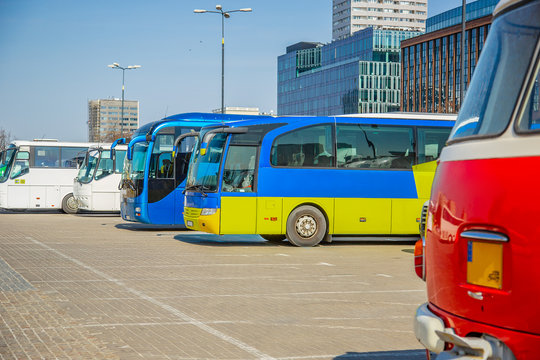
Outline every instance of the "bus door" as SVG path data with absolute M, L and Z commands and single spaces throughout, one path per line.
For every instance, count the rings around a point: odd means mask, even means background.
M 231 144 L 228 148 L 223 173 L 221 191 L 221 233 L 250 234 L 256 233 L 257 216 L 257 200 L 255 186 L 255 175 L 256 161 L 258 154 L 258 147 L 254 145 Z
M 178 142 L 175 141 L 174 162 L 174 167 L 173 165 L 175 187 L 174 191 L 174 220 L 175 224 L 183 224 L 184 222 L 183 216 L 184 206 L 184 198 L 183 191 L 185 187 L 189 164 L 196 137 L 199 134 L 194 132 L 190 134 L 185 133 L 183 138 L 177 138 Z
M 175 187 L 172 160 L 172 154 L 174 138 L 174 134 L 158 134 L 155 139 L 151 150 L 148 175 L 148 216 L 150 223 L 159 224 L 174 224 L 174 195 L 171 194 Z
M 22 147 L 16 154 L 10 175 L 10 181 L 7 186 L 12 188 L 8 190 L 9 195 L 7 204 L 9 208 L 29 208 L 30 206 L 30 190 L 29 176 L 25 176 L 30 172 L 30 166 L 29 162 L 30 156 L 29 149 L 25 148 L 23 151 Z M 31 207 L 35 207 L 33 203 Z

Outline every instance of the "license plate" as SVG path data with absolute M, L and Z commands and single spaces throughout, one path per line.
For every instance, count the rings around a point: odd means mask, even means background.
M 192 227 L 193 225 L 193 221 L 188 220 L 187 222 L 186 220 L 186 225 Z
M 503 264 L 503 245 L 498 243 L 490 243 L 475 241 L 468 241 L 467 266 L 467 282 L 471 284 L 483 286 L 500 289 L 502 288 Z

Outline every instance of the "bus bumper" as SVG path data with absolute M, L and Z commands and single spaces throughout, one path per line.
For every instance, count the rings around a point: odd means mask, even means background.
M 220 214 L 220 209 L 204 209 L 188 207 L 184 207 L 184 221 L 186 227 L 192 230 L 201 231 L 209 233 L 218 234 L 219 236 Z
M 462 359 L 464 355 L 477 356 L 478 359 L 499 359 L 506 360 L 525 359 L 538 357 L 538 349 L 540 349 L 540 335 L 496 327 L 455 316 L 440 309 L 431 309 L 426 302 L 418 308 L 414 321 L 414 331 L 417 338 L 428 350 L 440 354 L 436 359 Z M 450 350 L 445 350 L 449 344 L 453 345 Z M 478 335 L 473 337 L 468 335 L 473 333 Z
M 86 195 L 74 195 L 75 198 L 78 204 L 79 209 L 82 210 L 91 210 L 90 198 Z

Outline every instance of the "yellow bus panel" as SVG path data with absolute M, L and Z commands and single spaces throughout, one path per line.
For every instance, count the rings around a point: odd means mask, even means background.
M 335 223 L 333 231 L 334 234 L 390 234 L 390 229 L 391 203 L 391 199 L 369 199 L 365 198 L 361 199 L 337 198 L 335 201 Z
M 257 234 L 281 234 L 282 225 L 283 219 L 282 213 L 283 203 L 283 198 L 259 197 L 257 204 Z
M 256 234 L 257 215 L 257 197 L 252 196 L 248 197 L 222 196 L 221 199 L 221 223 L 220 234 Z
M 391 231 L 390 234 L 419 234 L 419 220 L 423 204 L 427 199 L 392 199 L 392 209 L 391 213 L 392 217 Z

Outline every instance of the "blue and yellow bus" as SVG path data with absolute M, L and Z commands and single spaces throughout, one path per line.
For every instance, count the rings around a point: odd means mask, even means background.
M 119 187 L 121 188 L 121 215 L 124 220 L 151 224 L 174 225 L 183 225 L 183 192 L 190 157 L 198 130 L 205 125 L 256 118 L 258 116 L 231 115 L 223 114 L 186 113 L 167 117 L 161 120 L 146 124 L 137 129 L 128 145 L 123 174 Z M 125 139 L 119 139 L 116 143 L 122 143 Z
M 218 234 L 258 234 L 270 241 L 282 241 L 286 238 L 295 246 L 313 246 L 324 240 L 331 242 L 332 238 L 362 235 L 382 239 L 418 236 L 418 218 L 423 204 L 429 197 L 437 159 L 449 135 L 455 120 L 455 115 L 393 113 L 331 117 L 279 117 L 268 119 L 211 125 L 201 129 L 198 143 L 192 157 L 185 191 L 184 218 L 187 228 Z

